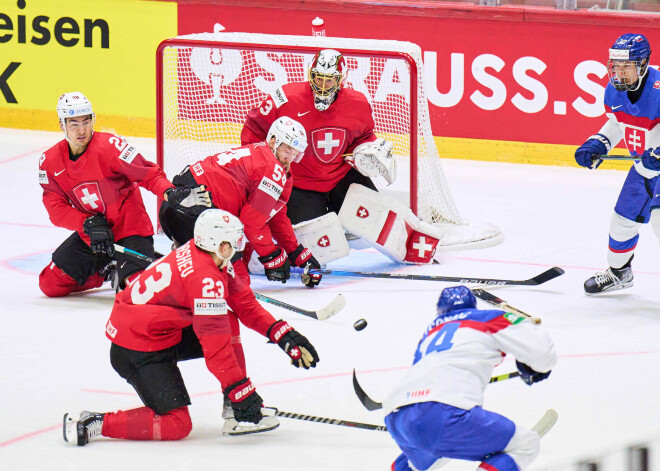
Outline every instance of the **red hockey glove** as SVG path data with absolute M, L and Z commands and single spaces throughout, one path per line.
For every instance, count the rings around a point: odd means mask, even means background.
M 224 395 L 231 401 L 235 419 L 240 422 L 249 422 L 257 424 L 263 417 L 260 409 L 263 405 L 263 401 L 252 384 L 249 378 L 246 377 L 240 381 L 231 385 L 223 390 Z
M 313 268 L 320 269 L 321 267 L 319 263 L 309 249 L 303 247 L 300 243 L 297 248 L 293 252 L 288 255 L 288 257 L 292 265 L 305 268 Z M 321 274 L 310 274 L 306 273 L 301 276 L 302 283 L 312 289 L 320 283 L 322 276 Z
M 297 368 L 301 366 L 306 369 L 316 366 L 319 361 L 319 357 L 315 349 L 308 339 L 289 326 L 288 323 L 282 320 L 278 320 L 268 328 L 267 335 L 272 342 L 276 343 L 290 356 L 293 365 Z
M 271 254 L 257 258 L 265 266 L 265 274 L 268 280 L 273 281 L 280 281 L 284 284 L 290 277 L 290 263 L 284 250 L 278 247 Z
M 101 214 L 96 214 L 84 220 L 83 227 L 83 231 L 90 239 L 90 249 L 95 253 L 104 253 L 111 257 L 114 256 L 114 235 L 105 216 Z

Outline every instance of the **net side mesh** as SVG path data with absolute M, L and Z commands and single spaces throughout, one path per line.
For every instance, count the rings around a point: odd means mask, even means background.
M 157 119 L 162 121 L 162 154 L 158 158 L 169 178 L 180 172 L 184 167 L 205 157 L 240 145 L 240 133 L 248 111 L 260 105 L 267 96 L 285 83 L 306 81 L 309 64 L 317 50 L 327 48 L 340 50 L 348 62 L 347 86 L 364 93 L 372 107 L 376 135 L 394 143 L 393 154 L 397 161 L 397 179 L 389 187 L 381 177 L 375 182 L 380 190 L 409 205 L 412 192 L 417 196 L 417 214 L 423 221 L 439 226 L 463 227 L 444 245 L 463 244 L 494 238 L 500 234 L 497 228 L 465 223 L 456 208 L 431 131 L 428 106 L 423 87 L 423 69 L 420 46 L 409 42 L 306 36 L 294 36 L 239 33 L 201 33 L 182 36 L 168 40 L 162 51 L 162 110 Z M 417 114 L 414 136 L 410 134 L 412 114 L 410 102 L 412 94 L 411 65 L 416 64 L 417 101 L 413 104 Z M 415 140 L 417 144 L 417 187 L 410 188 L 411 145 Z

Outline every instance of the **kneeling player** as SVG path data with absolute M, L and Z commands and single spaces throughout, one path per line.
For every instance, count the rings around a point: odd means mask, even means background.
M 403 452 L 391 467 L 395 471 L 426 470 L 439 468 L 449 458 L 482 462 L 479 470 L 518 471 L 526 469 L 539 453 L 541 437 L 555 424 L 556 414 L 548 413 L 530 430 L 520 426 L 498 414 L 482 409 L 484 391 L 490 379 L 494 366 L 501 362 L 503 354 L 508 352 L 514 355 L 522 380 L 529 385 L 546 379 L 558 359 L 552 342 L 546 331 L 524 318 L 511 313 L 498 310 L 477 310 L 475 297 L 466 286 L 444 288 L 437 303 L 437 317 L 427 328 L 416 350 L 412 366 L 384 403 L 384 409 L 390 411 L 385 420 L 388 430 Z
M 192 425 L 187 406 L 191 403 L 177 363 L 184 360 L 204 357 L 208 368 L 221 383 L 225 397 L 231 403 L 231 415 L 224 429 L 230 434 L 241 434 L 272 430 L 280 424 L 276 418 L 262 414 L 262 401 L 236 356 L 232 343 L 232 304 L 245 303 L 245 299 L 232 299 L 232 280 L 236 275 L 231 259 L 244 247 L 243 225 L 238 219 L 225 211 L 210 208 L 199 217 L 194 228 L 195 238 L 151 265 L 117 296 L 105 332 L 111 341 L 110 358 L 113 368 L 134 387 L 146 407 L 125 411 L 98 413 L 83 411 L 76 417 L 70 414 L 64 416 L 64 439 L 71 444 L 82 446 L 97 436 L 136 440 L 176 440 L 185 438 L 191 431 Z M 270 315 L 252 319 L 249 325 L 279 344 L 291 358 L 295 366 L 314 367 L 319 357 L 309 341 L 283 321 L 275 321 Z M 263 326 L 272 320 L 269 328 Z

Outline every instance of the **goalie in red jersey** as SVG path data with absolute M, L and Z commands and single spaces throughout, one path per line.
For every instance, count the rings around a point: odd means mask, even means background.
M 315 367 L 320 358 L 311 343 L 283 320 L 277 321 L 259 305 L 240 272 L 246 270 L 239 256 L 245 245 L 243 224 L 229 212 L 210 208 L 200 215 L 194 225 L 194 238 L 150 266 L 117 295 L 110 318 L 106 325 L 106 335 L 111 341 L 110 360 L 113 367 L 137 392 L 145 407 L 124 411 L 101 413 L 84 411 L 77 415 L 65 414 L 63 426 L 64 438 L 69 444 L 83 446 L 97 436 L 134 440 L 178 440 L 186 437 L 193 428 L 188 408 L 191 403 L 177 362 L 204 357 L 208 370 L 220 381 L 225 398 L 223 434 L 238 435 L 273 430 L 280 422 L 263 407 L 263 401 L 247 375 L 242 350 L 236 348 L 234 330 L 237 326 L 235 311 L 243 312 L 241 321 L 282 348 L 296 367 Z
M 203 184 L 210 193 L 214 206 L 228 211 L 239 218 L 245 227 L 245 233 L 250 245 L 245 258 L 247 263 L 252 249 L 256 252 L 269 280 L 285 283 L 290 277 L 290 266 L 321 268 L 310 250 L 298 242 L 286 213 L 286 206 L 290 199 L 292 183 L 289 172 L 289 165 L 299 159 L 307 146 L 305 131 L 299 123 L 287 117 L 281 117 L 271 125 L 267 136 L 259 142 L 210 156 L 187 167 L 173 179 L 174 185 L 186 187 Z M 159 216 L 164 233 L 178 245 L 190 239 L 195 220 L 201 208 L 189 208 L 173 207 L 167 201 L 161 205 Z M 310 288 L 320 283 L 321 275 L 308 276 L 302 281 Z
M 325 49 L 317 53 L 310 66 L 308 82 L 288 83 L 279 88 L 248 113 L 241 134 L 242 145 L 262 141 L 272 122 L 284 115 L 294 117 L 303 125 L 308 134 L 310 144 L 301 160 L 291 164 L 293 187 L 287 213 L 299 239 L 313 251 L 320 263 L 324 264 L 348 254 L 344 230 L 358 236 L 396 261 L 408 263 L 431 263 L 438 241 L 439 231 L 421 221 L 406 207 L 377 191 L 372 178 L 382 176 L 390 185 L 396 179 L 396 162 L 391 153 L 394 144 L 375 135 L 371 106 L 364 94 L 345 86 L 348 71 L 346 60 L 340 51 Z M 414 247 L 424 247 L 421 252 Z
M 58 100 L 57 111 L 61 128 L 66 138 L 42 154 L 39 163 L 39 182 L 43 189 L 43 202 L 54 225 L 76 231 L 53 252 L 52 261 L 39 275 L 39 285 L 43 293 L 50 297 L 65 296 L 71 293 L 100 287 L 109 274 L 115 274 L 117 284 L 122 289 L 128 277 L 145 268 L 147 264 L 114 252 L 114 242 L 152 257 L 154 256 L 152 223 L 146 211 L 138 185 L 178 206 L 210 205 L 208 194 L 201 188 L 175 189 L 158 166 L 148 161 L 122 137 L 102 132 L 94 132 L 95 115 L 88 99 L 80 92 L 64 93 Z M 116 269 L 108 270 L 114 259 L 117 263 Z

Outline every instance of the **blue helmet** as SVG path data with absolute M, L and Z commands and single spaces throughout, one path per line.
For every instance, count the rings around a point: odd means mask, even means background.
M 454 310 L 473 308 L 476 308 L 476 298 L 469 288 L 463 285 L 446 288 L 442 291 L 437 303 L 437 315 L 443 315 Z
M 620 36 L 609 50 L 608 73 L 610 82 L 618 91 L 633 91 L 638 90 L 641 85 L 642 81 L 648 70 L 649 61 L 651 53 L 650 45 L 646 37 L 640 34 L 632 34 L 628 33 Z M 631 76 L 631 70 L 636 70 L 636 76 Z M 627 70 L 624 66 L 626 64 L 630 66 Z

